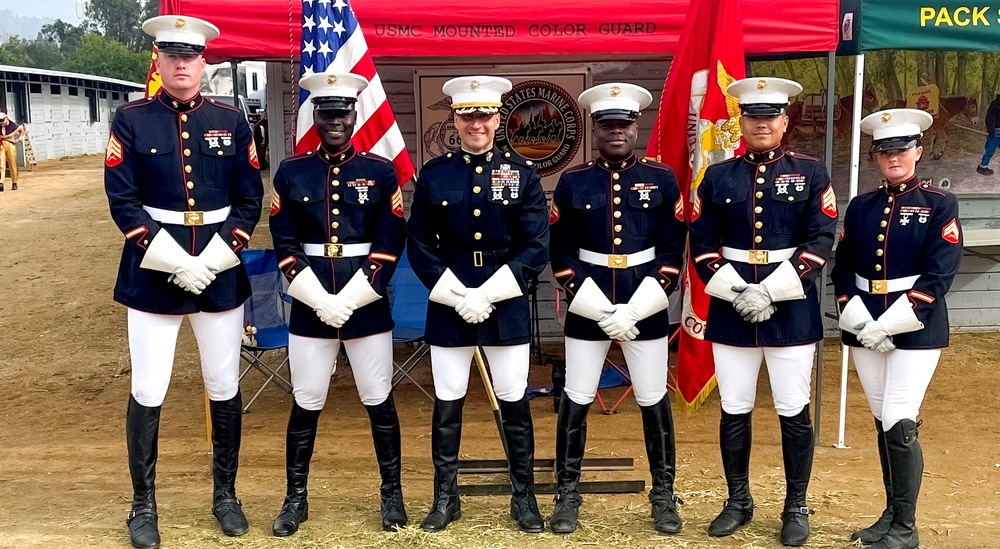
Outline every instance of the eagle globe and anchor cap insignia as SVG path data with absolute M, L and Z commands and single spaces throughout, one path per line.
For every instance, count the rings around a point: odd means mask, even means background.
M 505 95 L 500 109 L 501 119 L 496 135 L 497 146 L 504 152 L 512 151 L 534 163 L 543 177 L 558 173 L 571 162 L 581 147 L 581 112 L 574 98 L 563 88 L 553 83 L 540 80 L 527 80 L 514 85 L 511 91 Z

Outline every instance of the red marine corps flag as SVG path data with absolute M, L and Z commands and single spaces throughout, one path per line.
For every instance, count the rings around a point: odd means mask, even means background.
M 701 207 L 697 200 L 697 189 L 708 165 L 733 157 L 740 145 L 738 100 L 724 94 L 728 84 L 745 76 L 742 14 L 739 0 L 693 0 L 688 9 L 677 52 L 671 63 L 646 156 L 671 166 L 675 171 L 685 202 L 685 213 L 689 223 L 699 215 Z M 705 292 L 705 286 L 695 272 L 689 257 L 682 281 L 683 308 L 679 338 L 677 396 L 678 404 L 689 410 L 695 410 L 716 386 L 711 345 L 704 337 L 710 298 Z

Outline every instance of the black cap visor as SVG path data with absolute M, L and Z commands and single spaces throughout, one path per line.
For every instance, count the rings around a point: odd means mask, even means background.
M 756 103 L 752 104 L 740 104 L 740 108 L 743 115 L 752 118 L 773 118 L 785 114 L 786 103 L 779 104 L 763 103 Z
M 205 48 L 205 46 L 176 42 L 167 42 L 161 41 L 155 43 L 159 52 L 170 53 L 184 55 L 201 55 Z
M 320 97 L 311 99 L 314 104 L 315 110 L 333 110 L 352 111 L 356 102 L 356 98 L 338 97 Z
M 873 142 L 873 148 L 875 152 L 905 151 L 918 145 L 919 136 L 895 136 Z
M 609 120 L 620 120 L 633 122 L 636 121 L 640 113 L 636 111 L 621 109 L 607 109 L 594 112 L 590 115 L 594 121 L 599 122 Z

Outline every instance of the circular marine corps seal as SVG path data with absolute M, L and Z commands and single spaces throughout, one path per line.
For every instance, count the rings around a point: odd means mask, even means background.
M 567 91 L 553 83 L 540 80 L 527 80 L 514 85 L 512 90 L 505 95 L 500 109 L 501 121 L 495 137 L 497 146 L 503 151 L 511 151 L 535 163 L 542 177 L 557 173 L 563 169 L 573 160 L 581 145 L 582 134 L 580 130 L 581 113 L 577 104 Z

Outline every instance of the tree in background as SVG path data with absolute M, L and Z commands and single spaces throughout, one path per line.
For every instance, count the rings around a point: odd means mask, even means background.
M 87 33 L 83 38 L 81 44 L 59 65 L 58 69 L 68 71 L 104 76 L 139 83 L 144 82 L 150 61 L 150 52 L 134 52 L 117 41 L 110 40 L 95 33 Z

